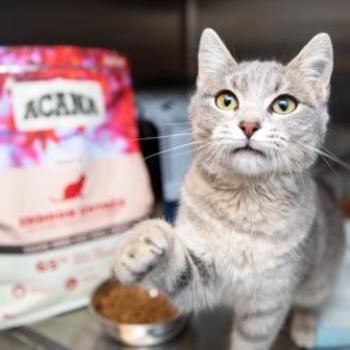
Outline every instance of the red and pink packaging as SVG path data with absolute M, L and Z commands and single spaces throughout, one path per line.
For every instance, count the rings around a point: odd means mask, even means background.
M 109 276 L 115 250 L 125 228 L 149 214 L 153 201 L 148 177 L 139 148 L 134 107 L 134 97 L 127 58 L 113 51 L 65 46 L 49 47 L 16 47 L 0 49 L 0 288 L 0 330 L 39 320 L 87 304 L 89 294 L 96 284 Z

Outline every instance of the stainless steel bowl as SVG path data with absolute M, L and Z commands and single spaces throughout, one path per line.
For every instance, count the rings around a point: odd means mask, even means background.
M 112 321 L 105 318 L 95 309 L 93 302 L 94 296 L 108 281 L 105 281 L 96 288 L 91 297 L 90 306 L 90 311 L 97 320 L 105 333 L 109 336 L 120 342 L 130 346 L 152 346 L 166 342 L 174 338 L 183 330 L 187 323 L 189 316 L 184 314 L 180 314 L 176 317 L 170 320 L 164 322 L 151 324 L 124 324 Z

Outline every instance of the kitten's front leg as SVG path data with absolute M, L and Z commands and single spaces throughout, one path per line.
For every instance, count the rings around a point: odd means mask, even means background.
M 137 225 L 127 234 L 129 238 L 117 254 L 117 256 L 114 268 L 116 276 L 122 283 L 145 283 L 150 282 L 157 287 L 169 295 L 177 305 L 189 311 L 199 303 L 199 299 L 206 305 L 206 295 L 202 296 L 205 290 L 210 276 L 210 266 L 206 263 L 195 253 L 184 245 L 182 241 L 176 235 L 175 229 L 163 220 L 156 219 L 154 220 L 147 220 Z
M 242 309 L 235 317 L 232 334 L 231 347 L 232 350 L 270 350 L 287 315 L 289 310 L 289 303 L 284 302 L 280 303 L 273 303 L 273 297 L 268 301 L 262 301 L 259 303 L 255 302 L 247 306 L 244 311 Z

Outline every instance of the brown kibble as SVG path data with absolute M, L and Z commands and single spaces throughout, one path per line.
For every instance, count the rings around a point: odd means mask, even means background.
M 93 304 L 96 310 L 106 319 L 120 323 L 131 324 L 146 324 L 163 322 L 175 318 L 180 312 L 173 306 L 165 295 L 159 294 L 153 297 L 147 290 L 143 290 L 132 286 L 123 286 L 115 281 L 109 281 L 99 289 L 93 298 Z

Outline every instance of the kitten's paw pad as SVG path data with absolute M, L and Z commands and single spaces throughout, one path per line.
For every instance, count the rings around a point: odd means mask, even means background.
M 126 244 L 118 255 L 116 261 L 114 268 L 116 277 L 123 283 L 131 283 L 140 281 L 157 266 L 163 257 L 165 256 L 169 246 L 168 230 L 172 228 L 166 223 L 159 220 L 148 220 L 136 226 L 131 234 L 132 237 Z
M 315 341 L 316 323 L 314 315 L 299 314 L 295 314 L 293 318 L 291 328 L 291 337 L 294 343 L 299 347 L 305 349 L 313 349 L 315 345 Z

